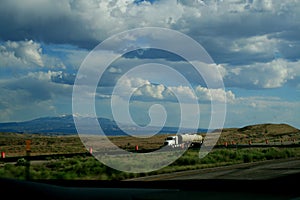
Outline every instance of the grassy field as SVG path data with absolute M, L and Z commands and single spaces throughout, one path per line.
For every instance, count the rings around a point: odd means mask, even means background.
M 81 140 L 78 135 L 62 136 L 46 136 L 38 134 L 27 134 L 5 133 L 0 133 L 0 151 L 5 152 L 6 156 L 21 156 L 26 154 L 26 140 L 30 140 L 31 155 L 37 155 L 58 154 L 79 153 L 83 153 L 88 151 L 83 144 Z M 163 143 L 167 135 L 158 135 L 150 138 L 138 138 L 122 136 L 114 136 L 108 137 L 114 144 L 123 149 L 129 151 L 134 150 L 137 144 L 140 150 L 154 149 L 158 149 Z
M 0 170 L 0 177 L 5 178 L 10 178 L 25 179 L 29 177 L 32 179 L 64 179 L 68 180 L 72 179 L 85 180 L 121 180 L 138 177 L 173 172 L 196 169 L 200 169 L 242 163 L 246 163 L 258 161 L 294 157 L 300 157 L 300 148 L 274 148 L 276 147 L 269 148 L 236 149 L 215 149 L 202 159 L 199 159 L 197 150 L 190 149 L 180 158 L 170 165 L 161 169 L 147 173 L 128 173 L 119 171 L 106 166 L 91 156 L 79 156 L 71 158 L 66 158 L 62 157 L 58 159 L 51 159 L 44 162 L 29 165 L 24 159 L 20 159 L 15 163 L 2 163 Z
M 248 144 L 249 140 L 255 143 L 264 143 L 267 139 L 270 143 L 279 141 L 294 144 L 299 144 L 300 138 L 299 130 L 284 124 L 274 125 L 264 124 L 231 129 L 224 129 L 219 139 L 216 147 L 205 157 L 199 160 L 199 149 L 190 149 L 182 156 L 170 165 L 161 169 L 147 173 L 127 173 L 118 171 L 104 165 L 93 157 L 88 155 L 69 158 L 62 156 L 53 160 L 50 156 L 46 161 L 32 163 L 29 168 L 25 159 L 26 151 L 26 140 L 30 140 L 31 155 L 40 155 L 82 153 L 88 152 L 78 135 L 62 136 L 49 136 L 34 134 L 0 133 L 0 151 L 5 152 L 6 157 L 25 156 L 14 163 L 6 163 L 0 160 L 0 177 L 25 179 L 29 173 L 32 179 L 86 179 L 109 180 L 120 180 L 148 175 L 195 169 L 200 169 L 204 168 L 243 163 L 274 159 L 294 157 L 300 157 L 300 147 L 292 146 L 288 147 L 284 146 L 273 147 L 247 148 L 228 148 L 224 147 L 224 141 L 230 144 L 233 140 L 236 144 Z M 121 148 L 132 152 L 137 144 L 139 147 L 139 151 L 148 150 L 154 150 L 160 148 L 168 134 L 163 135 L 159 135 L 149 138 L 137 138 L 121 136 L 109 138 L 113 143 Z

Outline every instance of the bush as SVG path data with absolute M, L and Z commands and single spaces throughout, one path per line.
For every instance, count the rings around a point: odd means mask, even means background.
M 244 163 L 248 163 L 253 161 L 253 158 L 251 154 L 244 154 L 243 157 L 243 161 Z
M 26 166 L 27 164 L 27 160 L 25 158 L 21 158 L 17 160 L 16 165 L 17 166 Z

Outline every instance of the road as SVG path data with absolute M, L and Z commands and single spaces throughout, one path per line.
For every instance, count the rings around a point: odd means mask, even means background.
M 218 167 L 205 169 L 193 170 L 157 175 L 136 178 L 127 180 L 134 181 L 147 181 L 170 180 L 187 180 L 198 179 L 196 180 L 205 179 L 223 179 L 246 180 L 263 180 L 276 178 L 281 177 L 287 175 L 300 173 L 300 158 L 291 158 L 289 159 L 283 159 L 263 161 L 258 162 L 238 164 L 229 166 Z

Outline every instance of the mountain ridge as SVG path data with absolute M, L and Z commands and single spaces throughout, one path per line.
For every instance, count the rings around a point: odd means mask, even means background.
M 0 123 L 0 132 L 8 132 L 37 134 L 56 135 L 65 135 L 78 134 L 74 121 L 73 115 L 61 115 L 63 116 L 47 117 L 43 117 L 21 122 L 10 122 Z M 100 125 L 105 134 L 111 136 L 117 136 L 128 135 L 124 131 L 119 128 L 116 122 L 110 119 L 106 118 L 97 118 Z M 178 129 L 177 127 L 163 127 L 159 133 L 177 133 Z M 96 130 L 89 129 L 88 125 L 92 123 L 93 118 L 85 117 L 79 117 L 79 119 L 84 119 L 87 125 L 88 126 L 84 128 L 90 133 L 94 133 L 92 132 Z M 198 129 L 198 132 L 207 132 L 207 129 Z M 187 132 L 191 131 L 188 129 L 183 129 L 183 131 Z M 127 126 L 129 131 L 133 127 Z

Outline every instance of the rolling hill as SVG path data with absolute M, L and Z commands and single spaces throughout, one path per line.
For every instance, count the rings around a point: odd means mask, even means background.
M 220 142 L 227 141 L 233 141 L 242 143 L 246 143 L 246 141 L 259 142 L 264 142 L 266 139 L 276 141 L 285 140 L 291 140 L 293 139 L 300 140 L 300 130 L 287 124 L 278 124 L 267 123 L 263 124 L 258 124 L 245 126 L 241 128 L 225 128 L 223 129 L 219 140 Z

